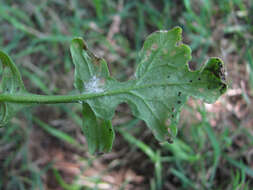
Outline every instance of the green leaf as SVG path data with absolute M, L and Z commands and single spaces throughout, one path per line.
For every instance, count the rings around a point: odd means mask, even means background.
M 165 141 L 175 137 L 177 133 L 177 124 L 179 120 L 179 114 L 183 105 L 185 104 L 189 96 L 202 99 L 204 101 L 210 103 L 214 102 L 218 97 L 226 91 L 227 87 L 225 82 L 224 65 L 222 61 L 218 58 L 210 58 L 199 70 L 195 71 L 190 70 L 187 63 L 191 58 L 191 50 L 188 46 L 181 43 L 181 28 L 177 27 L 169 31 L 158 31 L 148 36 L 140 53 L 140 62 L 137 68 L 134 79 L 124 82 L 120 82 L 110 77 L 106 63 L 103 59 L 97 57 L 88 50 L 87 46 L 81 38 L 77 38 L 72 41 L 71 48 L 71 52 L 75 68 L 75 86 L 83 94 L 91 95 L 92 98 L 86 100 L 82 103 L 87 103 L 96 117 L 102 120 L 111 120 L 114 114 L 116 106 L 120 103 L 125 102 L 129 104 L 134 115 L 139 118 L 145 121 L 148 127 L 152 130 L 155 137 L 161 141 Z M 96 136 L 100 130 L 88 134 Z M 93 122 L 96 127 L 97 123 L 94 116 Z M 92 146 L 91 144 L 96 142 L 90 141 L 88 146 Z M 112 137 L 104 136 L 107 140 Z M 90 125 L 88 128 L 95 127 Z M 84 116 L 87 114 L 84 110 Z
M 95 77 L 99 76 L 101 78 L 109 78 L 109 72 L 106 63 L 103 59 L 98 58 L 88 50 L 82 39 L 78 38 L 72 41 L 71 50 L 72 57 L 76 67 L 75 72 L 75 86 L 80 92 L 84 92 L 86 90 L 91 90 L 95 92 L 99 92 L 103 89 L 100 89 L 98 82 L 101 82 Z M 113 141 L 115 136 L 114 131 L 111 124 L 111 121 L 106 119 L 96 117 L 96 116 L 88 103 L 82 102 L 83 110 L 83 123 L 82 130 L 86 137 L 88 145 L 89 152 L 92 154 L 96 152 L 107 152 L 111 150 Z
M 92 155 L 96 152 L 101 153 L 110 151 L 111 149 L 114 138 L 114 132 L 112 128 L 111 122 L 109 120 L 105 120 L 97 118 L 94 113 L 91 109 L 90 107 L 87 103 L 83 103 L 83 113 L 84 117 L 83 121 L 83 125 L 82 129 L 86 137 L 88 144 L 89 151 Z
M 26 91 L 20 74 L 19 71 L 14 63 L 8 55 L 2 51 L 0 51 L 0 64 L 1 62 L 0 70 L 1 74 L 0 91 L 1 94 L 24 94 Z M 0 126 L 2 126 L 6 125 L 15 113 L 21 109 L 24 105 L 22 104 L 9 103 L 5 102 L 0 102 Z

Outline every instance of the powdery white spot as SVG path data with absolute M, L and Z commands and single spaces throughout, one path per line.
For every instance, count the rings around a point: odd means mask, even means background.
M 167 33 L 169 31 L 165 30 L 160 30 L 157 32 L 163 33 Z
M 103 90 L 102 85 L 103 85 L 101 79 L 97 78 L 99 77 L 94 76 L 90 79 L 91 80 L 84 85 L 85 87 L 85 92 L 94 93 L 99 93 L 104 92 L 104 88 Z

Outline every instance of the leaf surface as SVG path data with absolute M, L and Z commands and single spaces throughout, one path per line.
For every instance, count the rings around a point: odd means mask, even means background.
M 110 77 L 105 60 L 96 57 L 87 47 L 87 46 L 81 38 L 77 38 L 72 41 L 71 48 L 71 52 L 75 68 L 75 86 L 83 94 L 93 94 L 93 97 L 84 101 L 83 104 L 87 103 L 92 111 L 96 117 L 88 123 L 95 125 L 86 126 L 84 132 L 87 137 L 88 133 L 91 140 L 91 136 L 97 136 L 97 133 L 103 133 L 102 124 L 100 129 L 96 119 L 110 121 L 114 114 L 116 106 L 120 103 L 125 102 L 130 105 L 133 115 L 145 121 L 148 127 L 152 130 L 155 137 L 161 141 L 166 141 L 175 137 L 177 133 L 177 124 L 179 120 L 179 114 L 183 105 L 185 104 L 189 96 L 201 99 L 206 102 L 211 103 L 217 100 L 219 96 L 225 92 L 227 88 L 225 81 L 224 66 L 223 62 L 218 58 L 210 58 L 199 70 L 191 71 L 188 66 L 188 63 L 191 58 L 191 50 L 188 46 L 181 43 L 182 28 L 177 27 L 169 31 L 158 31 L 148 36 L 139 55 L 140 59 L 135 75 L 134 79 L 124 82 L 120 82 Z M 98 147 L 103 146 L 103 141 L 88 140 L 90 147 L 94 142 Z M 112 142 L 112 135 L 104 134 L 105 141 Z M 96 131 L 89 130 L 96 125 Z M 84 123 L 86 114 L 84 110 Z
M 114 138 L 114 132 L 112 128 L 111 121 L 97 118 L 94 113 L 91 109 L 89 105 L 87 103 L 83 103 L 83 125 L 82 129 L 86 137 L 89 147 L 89 152 L 92 154 L 96 153 L 94 152 L 100 153 L 107 152 L 111 150 L 112 145 Z
M 26 91 L 20 74 L 18 69 L 14 63 L 8 55 L 2 51 L 0 51 L 0 64 L 1 62 L 0 68 L 1 76 L 0 89 L 0 93 L 3 94 L 22 94 L 26 93 Z M 0 126 L 3 126 L 7 124 L 12 117 L 17 112 L 23 107 L 24 107 L 24 104 L 20 104 L 5 102 L 0 102 Z

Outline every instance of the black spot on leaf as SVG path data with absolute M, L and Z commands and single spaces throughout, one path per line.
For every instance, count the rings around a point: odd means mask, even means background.
M 219 91 L 220 91 L 221 95 L 222 94 L 225 92 L 226 88 L 226 84 L 222 84 L 222 85 Z

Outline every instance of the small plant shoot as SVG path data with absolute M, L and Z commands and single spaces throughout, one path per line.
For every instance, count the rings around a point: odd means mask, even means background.
M 158 31 L 148 36 L 144 43 L 143 47 L 139 54 L 140 61 L 138 64 L 134 79 L 124 82 L 120 82 L 111 77 L 105 60 L 94 55 L 88 48 L 84 41 L 80 38 L 73 39 L 70 48 L 71 54 L 75 68 L 75 76 L 74 86 L 80 92 L 74 95 L 39 95 L 28 93 L 25 88 L 20 74 L 17 68 L 11 59 L 4 52 L 0 51 L 1 68 L 0 103 L 0 122 L 1 126 L 6 125 L 13 116 L 17 112 L 25 106 L 33 104 L 77 103 L 81 103 L 83 110 L 83 124 L 82 129 L 87 140 L 90 153 L 110 151 L 114 140 L 114 131 L 111 122 L 118 104 L 125 102 L 129 105 L 134 116 L 143 120 L 152 131 L 156 139 L 162 142 L 167 142 L 173 140 L 177 133 L 177 126 L 181 109 L 190 96 L 200 99 L 208 103 L 213 103 L 225 92 L 227 88 L 224 71 L 224 65 L 221 59 L 217 58 L 211 58 L 198 70 L 192 72 L 189 68 L 188 63 L 191 59 L 191 49 L 186 45 L 181 42 L 182 28 L 176 27 L 168 31 Z

